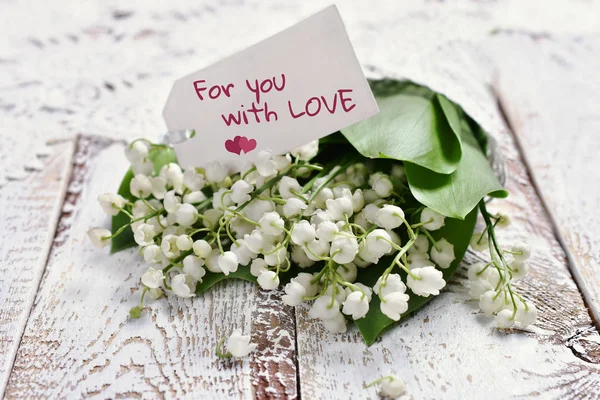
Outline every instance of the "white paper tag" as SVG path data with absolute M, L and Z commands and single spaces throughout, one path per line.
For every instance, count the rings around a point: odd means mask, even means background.
M 260 150 L 269 148 L 275 154 L 285 153 L 312 140 L 318 139 L 373 115 L 379 111 L 375 100 L 352 47 L 337 8 L 332 6 L 277 34 L 206 68 L 182 78 L 175 83 L 163 112 L 168 131 L 195 130 L 195 137 L 174 145 L 179 162 L 183 167 L 194 166 L 201 167 L 213 161 L 219 161 L 230 168 L 230 172 L 239 171 L 256 157 Z

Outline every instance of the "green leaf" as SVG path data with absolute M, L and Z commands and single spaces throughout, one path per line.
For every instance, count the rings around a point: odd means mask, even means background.
M 221 273 L 214 273 L 207 271 L 201 283 L 197 284 L 196 289 L 197 294 L 203 293 L 219 282 L 228 279 L 239 279 L 247 281 L 257 283 L 257 278 L 253 276 L 250 272 L 250 268 L 246 266 L 247 267 L 240 266 L 237 271 L 229 274 L 230 275 L 225 275 Z
M 161 145 L 154 147 L 150 150 L 149 157 L 154 166 L 154 171 L 158 174 L 163 165 L 173 162 L 177 162 L 176 156 L 174 151 L 171 147 Z M 131 229 L 125 229 L 122 233 L 111 240 L 111 254 L 137 245 L 133 237 L 133 233 Z M 133 172 L 130 168 L 126 173 L 119 187 L 118 193 L 130 202 L 137 200 L 130 192 L 130 183 L 133 177 Z M 130 222 L 130 217 L 121 212 L 112 218 L 111 229 L 112 235 L 120 228 Z
M 132 229 L 125 229 L 122 233 L 115 237 L 111 241 L 111 253 L 113 253 L 138 245 L 134 240 Z M 130 201 L 133 199 L 129 189 L 131 180 L 133 177 L 133 173 L 130 168 L 126 173 L 119 187 L 118 194 Z M 130 219 L 126 214 L 121 212 L 112 218 L 111 231 L 112 235 L 121 227 L 129 223 Z
M 508 196 L 508 192 L 503 189 L 483 152 L 465 120 L 461 124 L 461 134 L 463 149 L 463 155 L 456 171 L 449 175 L 439 174 L 415 164 L 411 163 L 405 163 L 405 169 L 410 189 L 415 198 L 421 203 L 446 216 L 461 219 L 465 217 L 479 202 L 486 195 L 503 198 Z
M 455 259 L 448 269 L 442 270 L 444 278 L 447 282 L 451 279 L 462 261 L 475 227 L 477 216 L 477 208 L 474 208 L 463 220 L 447 218 L 444 227 L 436 231 L 431 232 L 432 236 L 437 240 L 445 238 L 454 245 Z M 383 314 L 380 310 L 380 301 L 378 296 L 374 294 L 370 304 L 369 311 L 365 317 L 355 321 L 367 345 L 371 345 L 384 330 L 399 322 L 394 321 Z M 394 257 L 387 257 L 374 266 L 359 270 L 357 281 L 372 287 L 383 272 L 390 264 Z M 433 298 L 432 296 L 426 297 L 417 296 L 408 290 L 410 297 L 407 311 L 402 317 L 401 321 L 411 316 Z M 406 274 L 403 270 L 399 273 L 406 281 Z
M 460 138 L 453 128 L 456 123 L 456 117 L 449 122 L 440 102 L 440 98 L 426 88 L 420 88 L 419 92 L 413 84 L 409 86 L 399 86 L 401 93 L 391 95 L 387 92 L 379 91 L 384 94 L 376 97 L 381 113 L 342 130 L 342 133 L 353 146 L 363 155 L 370 158 L 388 158 L 410 162 L 439 173 L 449 174 L 456 170 L 462 154 Z M 405 92 L 414 93 L 409 95 Z

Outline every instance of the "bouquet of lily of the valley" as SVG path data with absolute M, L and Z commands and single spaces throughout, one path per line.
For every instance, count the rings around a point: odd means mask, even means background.
M 489 249 L 490 262 L 470 265 L 468 274 L 473 297 L 479 300 L 482 311 L 495 317 L 499 327 L 526 326 L 535 321 L 536 308 L 515 291 L 511 282 L 524 276 L 529 249 L 524 243 L 505 248 L 496 240 L 495 229 L 509 222 L 505 216 L 489 213 L 485 202 L 486 198 L 507 196 L 486 157 L 488 141 L 486 133 L 461 108 L 442 95 L 412 83 L 385 80 L 370 82 L 381 111 L 378 115 L 286 154 L 259 153 L 254 164 L 233 175 L 220 163 L 182 170 L 171 147 L 142 139 L 132 142 L 126 149 L 126 156 L 132 164 L 117 193 L 99 195 L 100 206 L 112 217 L 112 230 L 93 228 L 87 233 L 96 246 L 111 246 L 113 253 L 135 245 L 149 266 L 141 278 L 143 289 L 141 305 L 130 310 L 131 318 L 140 317 L 146 296 L 157 299 L 165 294 L 186 297 L 199 296 L 221 280 L 235 278 L 256 282 L 264 290 L 284 289 L 283 302 L 290 306 L 310 305 L 309 317 L 321 320 L 325 330 L 344 334 L 348 322 L 354 322 L 369 345 L 389 326 L 415 313 L 444 288 L 459 266 L 469 244 L 477 250 Z M 227 342 L 228 355 L 243 356 L 253 348 L 239 332 Z M 482 215 L 486 227 L 482 232 L 474 232 L 478 213 Z

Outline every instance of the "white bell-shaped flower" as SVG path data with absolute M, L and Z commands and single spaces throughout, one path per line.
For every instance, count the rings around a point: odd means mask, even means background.
M 288 176 L 281 177 L 279 184 L 278 189 L 280 195 L 283 199 L 287 199 L 298 196 L 302 191 L 302 187 L 296 179 Z
M 152 289 L 154 288 L 158 288 L 162 283 L 165 278 L 162 270 L 150 267 L 141 277 L 141 282 L 147 287 Z
M 407 257 L 407 265 L 409 269 L 421 268 L 427 266 L 431 266 L 432 263 L 428 254 L 426 253 L 410 253 Z
M 322 319 L 321 322 L 324 328 L 328 331 L 332 333 L 339 334 L 347 332 L 347 322 L 343 315 L 338 310 L 336 315 L 332 318 L 326 319 Z
M 218 161 L 216 161 L 209 164 L 205 167 L 205 176 L 207 181 L 211 183 L 221 183 L 228 175 L 228 170 L 223 164 Z
M 529 263 L 528 263 L 524 261 L 515 260 L 510 263 L 510 268 L 512 279 L 515 280 L 523 279 L 527 274 L 530 268 Z
M 337 221 L 342 220 L 353 215 L 353 208 L 351 200 L 345 197 L 341 197 L 336 199 L 330 199 L 326 200 L 327 211 L 329 215 L 333 220 Z
M 144 160 L 148 156 L 149 150 L 149 145 L 146 141 L 142 140 L 137 140 L 129 144 L 125 149 L 125 155 L 128 161 L 132 163 L 136 163 Z
M 291 235 L 291 241 L 297 245 L 304 246 L 314 241 L 316 236 L 315 227 L 306 220 L 302 220 L 292 226 Z
M 425 235 L 421 234 L 417 235 L 414 241 L 412 246 L 410 247 L 408 251 L 410 254 L 415 253 L 427 253 L 429 250 L 429 240 Z
M 277 212 L 273 211 L 264 214 L 259 220 L 260 227 L 263 232 L 268 235 L 277 235 L 281 233 L 284 228 L 284 222 L 280 215 Z
M 330 249 L 330 254 L 333 260 L 334 261 L 339 264 L 347 264 L 352 262 L 357 255 L 359 246 L 356 238 L 349 237 L 343 236 L 338 236 L 332 241 Z
M 218 257 L 218 265 L 222 273 L 229 276 L 229 273 L 236 272 L 238 268 L 239 262 L 238 258 L 234 252 L 228 250 Z
M 271 290 L 276 289 L 279 285 L 280 281 L 278 275 L 273 271 L 265 270 L 258 276 L 257 281 L 261 288 L 265 290 Z
M 442 272 L 436 269 L 432 266 L 413 269 L 407 278 L 407 286 L 411 289 L 414 294 L 425 297 L 432 295 L 439 295 L 439 291 L 445 286 L 446 282 L 444 281 Z
M 356 189 L 352 196 L 351 200 L 353 208 L 354 213 L 356 213 L 360 212 L 363 208 L 365 204 L 365 200 L 361 189 Z
M 126 204 L 126 200 L 121 196 L 117 194 L 111 193 L 106 193 L 98 196 L 98 201 L 102 208 L 105 213 L 109 215 L 113 216 L 117 215 L 120 211 L 119 209 L 123 208 Z
M 388 176 L 382 173 L 376 173 L 371 175 L 369 179 L 369 183 L 377 195 L 382 198 L 387 198 L 392 194 L 393 190 L 393 185 L 391 181 Z
M 249 335 L 242 335 L 241 330 L 237 329 L 236 328 L 226 342 L 226 346 L 227 350 L 232 356 L 237 358 L 244 357 L 248 355 L 257 348 L 257 344 L 251 343 L 250 342 L 251 339 Z
M 319 261 L 327 256 L 329 252 L 330 248 L 330 244 L 325 241 L 316 239 L 307 244 L 304 248 L 305 253 L 308 258 L 314 261 Z
M 166 258 L 172 259 L 180 255 L 180 251 L 176 244 L 178 236 L 171 234 L 169 234 L 162 237 L 161 245 L 161 249 Z
M 181 203 L 181 199 L 180 197 L 176 195 L 175 191 L 172 190 L 167 192 L 164 196 L 163 201 L 163 206 L 168 213 L 175 213 Z
M 189 190 L 193 192 L 200 191 L 206 184 L 204 176 L 196 171 L 196 168 L 190 167 L 184 171 L 183 176 L 183 183 Z
M 450 243 L 444 238 L 436 242 L 435 246 L 432 247 L 431 252 L 431 258 L 439 267 L 444 269 L 448 268 L 455 259 L 454 250 L 454 245 Z
M 151 244 L 151 245 L 144 247 L 143 254 L 144 260 L 149 263 L 155 263 L 157 264 L 161 262 L 162 258 L 162 254 L 161 250 L 159 246 L 154 244 Z
M 197 221 L 198 217 L 198 211 L 193 205 L 185 203 L 187 204 L 181 204 L 178 208 L 175 214 L 176 218 L 176 222 L 180 225 L 186 227 L 191 226 Z
M 111 233 L 108 229 L 97 227 L 88 230 L 87 233 L 88 237 L 94 246 L 100 248 L 110 245 L 110 239 Z
M 310 142 L 291 151 L 291 153 L 296 159 L 307 161 L 313 158 L 318 154 L 319 144 L 318 139 Z
M 274 251 L 269 251 L 268 253 L 264 254 L 264 261 L 270 266 L 276 266 L 284 264 L 285 261 L 287 257 L 287 248 L 282 246 L 278 250 Z
M 498 328 L 503 328 L 507 329 L 512 327 L 516 321 L 515 320 L 514 311 L 511 309 L 503 309 L 496 314 L 495 321 Z
M 292 306 L 296 306 L 300 305 L 303 301 L 303 297 L 306 296 L 306 288 L 300 283 L 298 281 L 292 280 L 285 286 L 285 292 L 286 294 L 282 296 L 282 301 L 287 305 Z
M 334 222 L 330 221 L 323 221 L 317 226 L 316 234 L 319 239 L 324 240 L 330 242 L 334 240 L 335 236 L 339 231 L 338 226 Z
M 366 315 L 369 310 L 369 304 L 368 297 L 360 291 L 356 291 L 349 294 L 346 299 L 343 303 L 342 312 L 347 315 L 351 315 L 354 320 L 362 318 Z
M 183 234 L 185 235 L 179 235 L 177 239 L 176 244 L 177 248 L 182 251 L 186 251 L 192 249 L 193 243 L 193 242 L 192 238 L 188 235 Z
M 152 161 L 147 158 L 133 163 L 132 162 L 131 167 L 132 171 L 134 175 L 138 175 L 138 174 L 150 176 L 151 175 L 154 168 Z
M 192 248 L 195 255 L 203 259 L 206 259 L 209 255 L 212 250 L 211 246 L 206 240 L 200 239 L 201 240 L 196 240 L 193 244 Z
M 149 177 L 145 175 L 139 174 L 130 180 L 130 191 L 133 196 L 140 198 L 145 198 L 149 196 L 152 192 L 152 185 Z
M 257 258 L 252 261 L 250 268 L 250 271 L 253 276 L 257 277 L 261 275 L 264 271 L 267 271 L 267 264 L 264 259 L 260 258 Z
M 147 246 L 155 243 L 153 239 L 156 234 L 155 230 L 153 225 L 143 223 L 137 227 L 134 232 L 134 239 L 136 243 L 140 246 Z
M 504 293 L 501 292 L 499 293 L 493 290 L 489 290 L 481 295 L 479 302 L 479 307 L 486 315 L 490 316 L 504 308 L 506 306 Z
M 491 285 L 488 281 L 478 279 L 470 282 L 469 294 L 473 300 L 479 300 L 480 298 L 485 292 L 490 291 L 495 289 L 495 287 Z
M 180 274 L 176 275 L 171 279 L 171 287 L 173 292 L 178 296 L 183 298 L 187 298 L 195 296 L 194 290 L 195 286 L 195 281 L 185 273 Z
M 187 274 L 197 281 L 202 283 L 202 278 L 205 276 L 206 272 L 203 267 L 205 263 L 204 260 L 194 255 L 187 255 L 183 260 L 183 272 Z
M 341 275 L 341 278 L 343 281 L 352 283 L 356 280 L 357 276 L 357 271 L 358 273 L 357 267 L 353 262 L 349 263 L 343 264 L 339 266 L 336 272 Z
M 286 218 L 290 218 L 298 215 L 302 213 L 308 207 L 306 203 L 302 200 L 293 196 L 292 198 L 288 198 L 283 206 L 283 213 Z
M 471 236 L 470 243 L 469 243 L 472 249 L 476 251 L 481 252 L 489 249 L 489 240 L 487 234 L 488 233 L 476 232 Z
M 265 236 L 262 231 L 258 230 L 254 230 L 249 234 L 244 235 L 244 241 L 247 248 L 253 253 L 258 254 L 262 253 L 267 246 L 267 243 L 265 239 Z
M 309 258 L 308 257 L 303 247 L 296 245 L 292 245 L 291 258 L 293 262 L 301 268 L 307 268 L 315 264 L 315 261 Z
M 313 319 L 318 319 L 325 320 L 334 318 L 340 314 L 340 303 L 335 298 L 332 303 L 331 296 L 323 295 L 315 300 L 312 306 L 309 311 L 309 317 Z
M 531 247 L 525 242 L 521 242 L 514 244 L 511 249 L 511 251 L 513 254 L 513 258 L 518 261 L 524 261 L 528 259 L 530 257 L 531 253 Z
M 381 301 L 380 308 L 381 312 L 394 321 L 398 321 L 401 317 L 401 315 L 407 311 L 408 307 L 409 295 L 399 291 L 386 294 Z
M 534 323 L 537 317 L 537 308 L 533 303 L 526 301 L 525 303 L 521 302 L 517 303 L 518 309 L 515 318 L 516 322 L 520 325 L 521 328 L 525 328 Z
M 421 212 L 420 221 L 423 227 L 428 230 L 431 231 L 437 230 L 444 226 L 445 222 L 445 216 L 427 207 Z
M 258 153 L 254 162 L 257 171 L 259 175 L 265 178 L 269 178 L 277 174 L 277 163 L 273 160 L 271 150 L 265 149 Z
M 193 204 L 197 204 L 202 202 L 207 199 L 206 195 L 201 191 L 200 190 L 198 191 L 194 191 L 184 194 L 183 198 L 183 202 L 186 203 Z
M 237 243 L 233 243 L 229 249 L 238 257 L 239 265 L 245 266 L 249 264 L 258 254 L 254 253 L 248 248 L 244 239 L 237 239 Z
M 250 193 L 253 191 L 254 187 L 249 183 L 243 180 L 239 180 L 233 184 L 231 188 L 231 199 L 234 203 L 239 205 L 248 201 L 251 199 Z
M 385 280 L 380 276 L 377 281 L 373 288 L 374 292 L 380 296 L 380 297 L 384 297 L 388 294 L 397 292 L 404 293 L 406 290 L 406 286 L 402 280 L 401 276 L 398 274 L 388 274 Z
M 381 394 L 383 397 L 387 397 L 391 399 L 395 399 L 401 396 L 406 393 L 406 388 L 405 384 L 403 380 L 396 376 L 389 376 L 382 380 L 380 385 L 381 387 Z
M 306 290 L 305 297 L 314 297 L 319 291 L 319 284 L 316 282 L 312 282 L 315 277 L 313 274 L 305 273 L 299 273 L 296 277 L 291 280 L 292 281 L 300 283 Z
M 378 210 L 375 216 L 375 221 L 377 225 L 387 230 L 391 230 L 397 228 L 402 225 L 405 216 L 404 212 L 400 207 L 388 204 L 384 206 Z

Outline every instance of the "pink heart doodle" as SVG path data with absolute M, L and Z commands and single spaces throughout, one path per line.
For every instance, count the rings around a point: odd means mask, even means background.
M 243 136 L 235 136 L 233 140 L 229 139 L 225 141 L 225 147 L 227 151 L 240 155 L 241 155 L 241 152 L 247 153 L 255 149 L 257 145 L 256 139 L 249 139 Z
M 225 147 L 227 151 L 240 155 L 241 149 L 239 145 L 240 137 L 241 136 L 235 136 L 234 140 L 229 139 L 225 141 Z
M 257 143 L 255 139 L 249 139 L 245 137 L 241 136 L 238 143 L 241 150 L 245 153 L 247 153 L 255 149 L 257 145 Z

